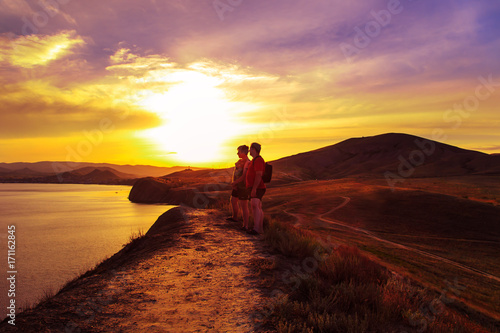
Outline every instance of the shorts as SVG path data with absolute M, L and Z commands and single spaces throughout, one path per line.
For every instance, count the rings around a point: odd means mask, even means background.
M 266 188 L 264 188 L 258 189 L 260 188 L 256 189 L 256 197 L 253 198 L 259 198 L 262 202 L 262 199 L 266 191 Z M 251 194 L 252 188 L 247 188 L 248 193 L 250 197 L 250 199 L 252 199 Z
M 249 200 L 249 193 L 246 188 L 238 188 L 233 190 L 231 194 L 232 197 L 236 197 L 240 200 Z

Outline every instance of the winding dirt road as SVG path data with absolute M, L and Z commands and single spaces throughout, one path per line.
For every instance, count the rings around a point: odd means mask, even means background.
M 345 200 L 339 205 L 334 207 L 325 213 L 316 215 L 316 219 L 329 224 L 342 227 L 357 232 L 355 233 L 363 234 L 373 239 L 386 244 L 415 253 L 449 264 L 466 271 L 500 282 L 500 278 L 498 277 L 483 271 L 454 261 L 434 254 L 411 247 L 395 242 L 384 239 L 365 229 L 353 226 L 341 221 L 334 219 L 324 217 L 347 205 L 352 200 L 348 197 L 341 197 Z M 303 219 L 298 213 L 291 213 L 284 209 L 284 212 L 296 218 L 297 220 L 296 224 L 302 224 Z

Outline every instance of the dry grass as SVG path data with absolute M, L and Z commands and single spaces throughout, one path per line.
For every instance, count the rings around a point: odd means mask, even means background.
M 141 229 L 136 232 L 133 232 L 130 236 L 129 234 L 129 239 L 127 243 L 123 244 L 122 248 L 123 247 L 124 248 L 129 245 L 131 245 L 134 241 L 142 239 L 145 235 L 145 233 L 143 229 Z
M 323 239 L 329 237 L 337 242 L 356 246 L 362 251 L 371 253 L 396 271 L 409 275 L 431 289 L 439 291 L 447 289 L 446 281 L 451 281 L 458 277 L 461 283 L 467 285 L 458 298 L 460 302 L 487 315 L 492 314 L 498 318 L 500 307 L 499 282 L 461 268 L 453 264 L 442 262 L 408 249 L 401 249 L 372 238 L 367 234 L 321 221 L 317 217 L 340 205 L 347 196 L 351 201 L 344 207 L 322 217 L 350 226 L 364 229 L 383 239 L 440 256 L 449 260 L 498 276 L 500 271 L 497 258 L 500 235 L 497 227 L 500 210 L 489 202 L 499 197 L 500 189 L 498 177 L 478 177 L 437 179 L 408 179 L 394 193 L 389 190 L 385 181 L 378 179 L 344 179 L 302 183 L 272 188 L 264 202 L 266 214 L 273 214 L 283 221 L 297 222 L 297 218 L 286 213 L 289 212 L 301 217 L 300 224 Z M 469 200 L 462 199 L 462 195 L 469 195 Z
M 356 247 L 341 246 L 320 265 L 319 273 L 326 279 L 333 283 L 351 282 L 359 284 L 382 284 L 386 283 L 390 275 L 386 269 L 361 254 Z
M 209 209 L 216 209 L 224 211 L 227 211 L 229 215 L 231 211 L 230 197 L 229 195 L 225 196 L 224 195 L 220 195 L 215 199 L 208 204 L 207 207 Z
M 305 231 L 279 222 L 275 219 L 271 218 L 266 218 L 265 224 L 266 228 L 264 236 L 267 242 L 280 252 L 288 256 L 298 258 L 302 258 L 314 256 L 315 252 L 319 251 L 321 248 L 313 236 L 309 234 Z
M 409 281 L 403 279 L 365 256 L 356 247 L 340 246 L 333 250 L 325 249 L 315 238 L 313 234 L 280 222 L 272 218 L 267 218 L 265 238 L 275 249 L 288 256 L 300 259 L 304 263 L 316 261 L 317 265 L 309 265 L 309 271 L 298 270 L 288 278 L 287 295 L 276 303 L 270 320 L 272 325 L 279 332 L 385 332 L 389 331 L 450 332 L 495 332 L 495 327 L 485 327 L 473 322 L 465 315 L 445 306 L 444 299 L 420 287 L 412 286 Z

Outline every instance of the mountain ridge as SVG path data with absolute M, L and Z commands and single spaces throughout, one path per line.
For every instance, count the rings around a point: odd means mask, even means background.
M 174 172 L 186 169 L 187 167 L 183 166 L 163 167 L 147 165 L 132 165 L 128 164 L 124 165 L 105 163 L 79 162 L 44 161 L 38 162 L 24 162 L 0 163 L 0 173 L 12 172 L 20 169 L 27 168 L 46 175 L 51 174 L 59 174 L 64 172 L 73 171 L 86 167 L 101 168 L 107 167 L 123 173 L 132 175 L 136 178 L 151 176 L 154 177 L 159 177 Z
M 423 178 L 453 176 L 478 175 L 500 175 L 500 154 L 490 154 L 461 148 L 444 143 L 404 133 L 387 133 L 373 136 L 349 138 L 335 144 L 281 158 L 269 162 L 274 168 L 273 182 L 322 179 L 335 179 L 349 177 L 370 177 L 381 178 L 386 177 L 398 178 L 419 177 Z M 46 161 L 33 163 L 0 163 L 0 176 L 5 179 L 9 174 L 6 169 L 17 167 L 24 168 L 24 171 L 12 171 L 15 176 L 35 177 L 36 172 L 45 172 L 52 169 L 52 175 L 37 175 L 61 179 L 65 177 L 78 178 L 84 170 L 89 173 L 97 169 L 110 171 L 107 175 L 112 179 L 134 179 L 148 177 L 177 178 L 214 178 L 221 172 L 225 177 L 231 173 L 232 168 L 218 169 L 204 169 L 200 168 L 117 165 L 101 163 L 51 162 Z M 103 173 L 98 178 L 104 181 Z M 66 172 L 77 172 L 66 176 Z M 54 174 L 55 169 L 59 171 L 58 175 Z M 265 146 L 263 152 L 265 158 Z
M 332 145 L 286 157 L 270 162 L 278 171 L 304 179 L 325 179 L 340 178 L 352 176 L 383 176 L 386 172 L 401 173 L 402 169 L 413 169 L 411 176 L 416 177 L 430 177 L 457 176 L 475 174 L 500 174 L 500 156 L 491 155 L 476 151 L 469 150 L 432 140 L 412 135 L 400 133 L 388 133 L 374 136 L 358 138 L 351 138 Z

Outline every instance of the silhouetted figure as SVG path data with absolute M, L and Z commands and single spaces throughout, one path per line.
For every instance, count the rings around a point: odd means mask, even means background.
M 251 163 L 248 157 L 248 146 L 244 145 L 238 147 L 237 152 L 239 159 L 235 164 L 233 175 L 233 180 L 231 184 L 233 188 L 231 195 L 231 200 L 232 216 L 227 220 L 237 222 L 239 208 L 241 210 L 243 221 L 243 228 L 248 231 L 249 227 L 249 214 L 248 205 L 249 193 L 246 187 L 246 176 L 248 168 Z
M 261 145 L 255 142 L 251 144 L 250 150 L 250 154 L 253 158 L 249 166 L 246 176 L 246 185 L 250 194 L 250 201 L 252 209 L 252 213 L 254 220 L 254 229 L 248 232 L 252 234 L 263 234 L 263 222 L 264 214 L 262 208 L 262 199 L 266 191 L 266 187 L 262 178 L 265 168 L 265 160 L 260 155 Z

